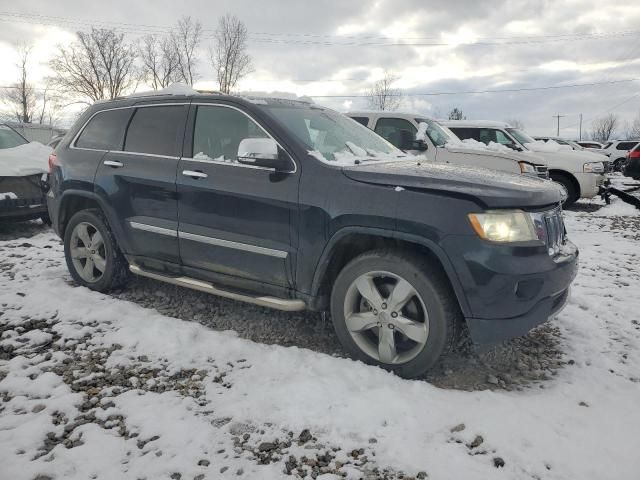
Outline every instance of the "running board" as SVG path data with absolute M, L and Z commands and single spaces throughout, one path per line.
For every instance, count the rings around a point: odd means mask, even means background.
M 130 271 L 135 274 L 168 283 L 200 291 L 231 299 L 280 310 L 285 311 L 300 311 L 306 308 L 305 302 L 299 299 L 283 299 L 263 296 L 257 297 L 222 290 L 217 288 L 210 283 L 183 276 L 179 277 L 171 277 L 144 270 L 136 265 L 131 264 L 129 267 Z

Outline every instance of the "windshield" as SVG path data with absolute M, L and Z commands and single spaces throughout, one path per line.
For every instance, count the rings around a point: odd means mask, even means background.
M 342 153 L 352 154 L 358 157 L 377 157 L 381 156 L 406 157 L 403 152 L 367 128 L 350 118 L 331 110 L 315 106 L 302 107 L 283 104 L 269 104 L 260 107 L 266 110 L 311 151 L 319 152 L 327 160 L 336 162 Z
M 14 148 L 15 147 L 29 143 L 22 137 L 22 136 L 12 129 L 6 125 L 0 125 L 0 149 Z
M 451 140 L 455 138 L 453 134 L 449 131 L 444 128 L 434 121 L 426 119 L 417 118 L 416 121 L 419 124 L 426 123 L 426 129 L 424 132 L 435 146 L 442 146 Z M 423 131 L 423 127 L 421 127 L 418 133 L 416 138 L 419 140 L 424 140 L 424 138 L 418 138 Z
M 524 132 L 518 129 L 514 128 L 508 128 L 507 130 L 520 144 L 533 143 L 537 141 Z

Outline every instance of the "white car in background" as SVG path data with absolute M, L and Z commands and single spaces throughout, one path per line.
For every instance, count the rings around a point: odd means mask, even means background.
M 567 196 L 564 205 L 570 205 L 580 198 L 593 198 L 598 194 L 606 179 L 602 156 L 585 150 L 581 151 L 574 151 L 570 147 L 560 145 L 553 141 L 545 142 L 536 140 L 521 130 L 511 127 L 508 123 L 492 121 L 451 120 L 440 122 L 451 130 L 457 136 L 462 139 L 474 139 L 483 143 L 495 142 L 520 151 L 531 151 L 543 158 L 549 169 L 549 175 L 551 179 L 560 184 L 567 190 Z
M 450 131 L 434 120 L 417 113 L 406 113 L 379 111 L 348 112 L 346 115 L 377 133 L 398 148 L 409 153 L 424 155 L 431 161 L 451 164 L 468 165 L 544 178 L 548 178 L 547 168 L 542 158 L 529 152 L 518 152 L 497 144 L 487 145 L 472 141 L 461 141 Z
M 622 168 L 630 151 L 634 149 L 640 142 L 640 140 L 618 140 L 605 143 L 601 150 L 596 150 L 597 152 L 607 156 L 611 164 L 612 171 L 621 171 Z
M 580 151 L 585 151 L 590 153 L 599 155 L 598 159 L 603 163 L 605 173 L 610 172 L 610 163 L 608 157 L 593 149 L 588 149 L 577 142 L 570 140 L 564 139 L 559 137 L 555 137 L 535 136 L 534 139 L 536 140 L 543 141 L 546 143 L 552 141 L 564 146 L 569 147 L 573 150 Z

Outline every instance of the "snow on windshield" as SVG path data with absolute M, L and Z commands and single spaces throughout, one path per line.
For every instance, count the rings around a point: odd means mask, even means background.
M 0 149 L 0 176 L 26 176 L 40 173 L 44 173 L 48 171 L 48 158 L 53 149 L 37 142 L 32 142 L 11 148 Z
M 406 158 L 406 155 L 384 139 L 352 119 L 329 109 L 313 105 L 306 105 L 272 104 L 259 105 L 306 147 L 307 151 L 315 158 L 328 163 L 354 164 L 363 161 L 388 160 L 395 160 L 399 158 Z

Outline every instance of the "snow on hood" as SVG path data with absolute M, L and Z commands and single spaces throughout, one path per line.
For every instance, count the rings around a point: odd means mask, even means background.
M 539 141 L 524 143 L 525 148 L 535 152 L 546 153 L 563 152 L 570 151 L 574 151 L 570 145 L 562 145 L 558 143 L 553 140 L 545 141 L 537 140 Z
M 38 142 L 32 142 L 30 143 L 7 149 L 0 149 L 0 176 L 26 176 L 36 174 L 48 172 L 48 159 L 49 155 L 52 151 L 52 149 Z
M 351 142 L 347 142 L 350 150 L 345 150 L 334 153 L 334 160 L 327 159 L 320 151 L 314 150 L 307 151 L 309 155 L 326 164 L 340 166 L 351 166 L 360 164 L 366 162 L 374 163 L 380 161 L 384 162 L 393 161 L 405 161 L 409 156 L 413 160 L 426 162 L 430 161 L 426 157 L 422 156 L 416 156 L 388 154 L 376 151 L 366 150 L 356 145 Z

